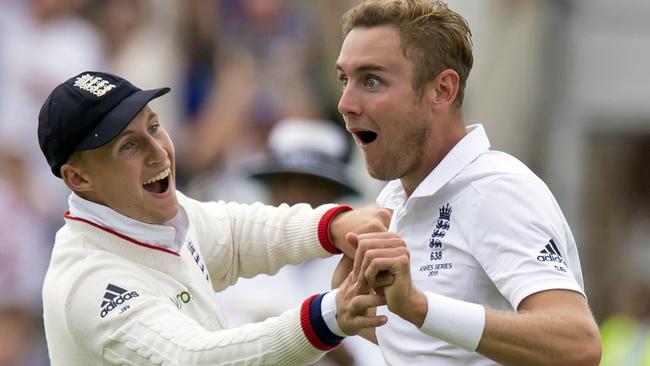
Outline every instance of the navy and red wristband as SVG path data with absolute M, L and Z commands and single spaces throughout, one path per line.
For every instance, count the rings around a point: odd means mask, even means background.
M 323 351 L 327 351 L 339 345 L 343 338 L 333 333 L 327 326 L 322 316 L 321 304 L 324 294 L 311 296 L 303 302 L 300 316 L 302 329 L 309 342 L 316 348 Z

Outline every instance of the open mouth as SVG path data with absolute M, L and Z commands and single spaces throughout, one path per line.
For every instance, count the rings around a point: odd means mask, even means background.
M 158 194 L 166 192 L 169 187 L 170 168 L 160 173 L 143 184 L 143 188 L 147 191 L 153 193 L 158 193 Z
M 356 131 L 355 134 L 357 136 L 358 140 L 362 142 L 364 144 L 369 144 L 375 141 L 378 136 L 378 134 L 374 132 L 365 130 L 361 131 Z

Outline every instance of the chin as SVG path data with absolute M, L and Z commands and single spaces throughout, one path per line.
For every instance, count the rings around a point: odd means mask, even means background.
M 368 164 L 367 167 L 368 174 L 373 178 L 384 181 L 392 180 L 393 178 L 384 171 L 386 169 L 382 169 L 382 167 L 373 167 Z
M 174 201 L 174 203 L 169 205 L 169 207 L 161 208 L 155 210 L 151 210 L 146 213 L 147 218 L 146 222 L 153 224 L 162 224 L 174 218 L 178 214 L 179 210 L 179 205 L 177 201 Z
M 162 222 L 165 222 L 175 218 L 179 211 L 179 205 L 177 201 L 174 201 L 174 203 L 172 207 L 170 207 L 163 212 L 161 212 L 161 216 Z

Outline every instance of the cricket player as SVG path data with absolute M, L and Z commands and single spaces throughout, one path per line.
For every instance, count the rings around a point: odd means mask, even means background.
M 235 283 L 238 277 L 252 277 L 259 273 L 275 273 L 285 264 L 296 264 L 311 258 L 326 257 L 343 249 L 350 256 L 353 252 L 344 237 L 347 232 L 383 231 L 390 215 L 386 210 L 370 207 L 351 211 L 348 206 L 324 205 L 313 209 L 305 204 L 275 207 L 219 202 L 198 202 L 176 191 L 174 146 L 161 121 L 147 103 L 168 92 L 169 88 L 142 90 L 121 77 L 101 72 L 83 72 L 56 87 L 44 103 L 39 116 L 38 137 L 40 146 L 53 172 L 72 190 L 64 226 L 57 232 L 51 260 L 43 288 L 44 324 L 51 362 L 53 366 L 122 365 L 306 365 L 316 360 L 343 340 L 331 331 L 324 319 L 335 322 L 335 302 L 332 293 L 311 296 L 298 307 L 266 321 L 229 329 L 213 293 Z M 385 317 L 365 317 L 358 318 L 360 327 L 373 327 L 385 323 Z
M 388 365 L 598 365 L 601 349 L 598 329 L 588 306 L 576 244 L 559 206 L 545 184 L 521 162 L 506 153 L 491 150 L 486 132 L 481 124 L 465 126 L 462 109 L 464 89 L 473 61 L 469 26 L 464 19 L 441 2 L 428 0 L 370 0 L 350 9 L 343 17 L 344 40 L 336 65 L 342 92 L 338 108 L 363 155 L 369 172 L 374 178 L 389 181 L 377 199 L 380 206 L 394 210 L 388 232 L 349 236 L 358 247 L 350 275 L 338 278 L 337 304 L 341 335 L 356 333 L 345 319 L 358 315 L 358 306 L 374 296 L 388 305 L 377 312 L 388 317 L 387 324 L 363 335 L 377 342 Z M 391 285 L 383 286 L 377 281 L 388 278 Z

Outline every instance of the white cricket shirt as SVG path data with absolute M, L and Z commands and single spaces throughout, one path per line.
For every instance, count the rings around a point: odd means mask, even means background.
M 380 206 L 394 210 L 389 230 L 400 234 L 409 248 L 413 283 L 418 289 L 485 306 L 495 310 L 514 311 L 525 297 L 540 291 L 551 289 L 568 289 L 584 294 L 582 274 L 575 242 L 567 223 L 555 199 L 545 184 L 521 162 L 506 153 L 489 150 L 490 144 L 482 125 L 468 126 L 468 133 L 444 158 L 407 199 L 401 182 L 397 180 L 389 182 L 376 199 Z M 414 325 L 387 311 L 386 307 L 381 307 L 377 313 L 388 315 L 388 324 L 377 329 L 378 342 L 388 365 L 495 365 L 496 363 L 475 352 L 468 352 L 422 332 Z

